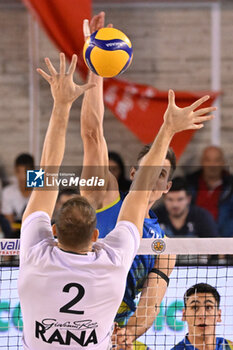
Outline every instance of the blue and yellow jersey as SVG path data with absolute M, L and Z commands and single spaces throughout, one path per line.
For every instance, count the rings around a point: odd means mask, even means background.
M 126 324 L 131 314 L 135 312 L 137 304 L 136 298 L 141 291 L 144 283 L 147 277 L 151 270 L 154 266 L 156 257 L 153 255 L 137 255 L 134 260 L 128 275 L 127 280 L 126 289 L 122 304 L 116 317 L 115 321 L 122 325 Z M 124 199 L 124 194 L 123 196 L 119 196 L 119 198 L 109 206 L 96 211 L 97 219 L 97 227 L 100 232 L 100 238 L 103 238 L 115 227 L 120 209 Z M 158 220 L 156 216 L 153 211 L 149 211 L 150 218 L 144 219 L 143 234 L 143 238 L 163 238 L 164 234 L 159 225 Z
M 113 202 L 109 205 L 96 211 L 97 223 L 97 227 L 99 231 L 99 238 L 104 238 L 108 233 L 114 229 L 116 224 L 119 212 L 123 202 L 123 196 L 119 196 L 116 201 Z
M 216 340 L 216 345 L 215 350 L 233 350 L 233 342 L 225 339 L 221 337 L 217 337 Z M 186 336 L 181 342 L 176 345 L 170 350 L 197 350 L 199 349 L 195 347 L 189 342 L 187 334 Z

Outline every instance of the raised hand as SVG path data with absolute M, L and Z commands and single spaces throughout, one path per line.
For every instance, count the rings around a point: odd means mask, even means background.
M 56 70 L 52 64 L 49 58 L 45 58 L 45 62 L 48 68 L 50 75 L 41 69 L 37 68 L 37 72 L 50 84 L 52 96 L 53 96 L 54 102 L 62 104 L 71 104 L 81 95 L 87 90 L 95 86 L 97 84 L 91 83 L 85 84 L 81 86 L 74 83 L 73 78 L 74 73 L 76 68 L 77 60 L 77 55 L 74 54 L 72 57 L 72 60 L 67 72 L 66 71 L 66 64 L 65 57 L 64 53 L 60 53 L 60 69 L 59 74 Z
M 164 121 L 165 125 L 169 128 L 172 134 L 185 130 L 195 130 L 200 129 L 204 126 L 203 122 L 208 121 L 215 117 L 212 115 L 206 115 L 218 109 L 215 107 L 209 107 L 195 110 L 211 97 L 207 95 L 199 99 L 189 106 L 188 107 L 180 108 L 175 104 L 175 94 L 173 90 L 169 90 L 168 97 L 168 106 L 166 111 L 164 115 Z
M 93 17 L 90 22 L 90 26 L 88 19 L 85 19 L 83 23 L 83 27 L 84 39 L 86 41 L 92 33 L 104 27 L 105 25 L 105 11 L 104 13 L 103 11 L 98 14 L 94 16 Z M 107 27 L 113 27 L 113 25 L 112 24 L 108 24 Z

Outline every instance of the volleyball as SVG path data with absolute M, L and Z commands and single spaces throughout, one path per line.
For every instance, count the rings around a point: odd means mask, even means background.
M 131 42 L 127 36 L 121 31 L 115 28 L 109 28 L 105 27 L 93 33 L 85 42 L 83 50 L 83 54 L 84 60 L 89 69 L 99 76 L 106 77 L 110 78 L 118 75 L 124 72 L 129 66 L 132 60 L 133 54 L 132 46 Z

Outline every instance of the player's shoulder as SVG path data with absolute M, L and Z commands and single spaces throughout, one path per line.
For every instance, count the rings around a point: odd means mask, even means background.
M 107 259 L 110 259 L 113 264 L 119 266 L 127 275 L 140 244 L 140 235 L 137 228 L 133 223 L 126 221 L 119 221 L 114 229 L 109 233 L 101 241 L 97 241 L 93 246 L 99 250 L 103 250 L 107 255 Z
M 114 236 L 116 235 L 118 239 L 124 243 L 124 241 L 127 242 L 133 238 L 130 239 L 129 236 L 133 237 L 135 239 L 136 238 L 137 243 L 140 242 L 140 235 L 138 229 L 135 224 L 129 221 L 124 221 L 126 220 L 117 222 L 116 226 L 115 227 L 111 232 L 112 236 Z
M 186 344 L 185 339 L 184 339 L 181 341 L 172 348 L 171 350 L 182 350 L 187 349 L 187 345 Z
M 233 342 L 222 337 L 217 337 L 216 339 L 217 349 L 221 350 L 223 349 L 227 350 L 231 350 L 231 349 L 233 350 Z M 223 346 L 224 344 L 224 348 Z
M 103 214 L 107 214 L 111 211 L 115 211 L 119 208 L 118 207 L 120 208 L 122 204 L 123 200 L 121 198 L 120 193 L 117 198 L 112 201 L 108 204 L 105 205 L 105 203 L 102 207 L 102 208 L 97 209 L 96 212 L 97 215 L 102 213 Z
M 186 349 L 185 344 L 183 343 L 179 343 L 175 345 L 171 350 L 182 350 Z
M 159 238 L 164 238 L 164 233 L 162 230 L 158 221 L 158 218 L 156 214 L 151 209 L 149 212 L 149 218 L 145 218 L 144 220 L 143 231 L 143 238 L 150 238 L 154 237 Z
M 233 341 L 227 340 L 226 339 L 224 340 L 228 343 L 226 344 L 229 345 L 229 349 L 233 350 Z
M 115 227 L 103 240 L 104 243 L 107 243 L 108 246 L 117 250 L 126 250 L 130 249 L 134 251 L 134 255 L 136 255 L 136 251 L 138 250 L 140 243 L 140 235 L 138 229 L 132 222 L 128 221 L 119 221 L 116 225 Z
M 137 350 L 150 350 L 150 349 L 147 345 L 142 343 L 138 341 L 135 341 L 135 346 Z
M 37 211 L 30 213 L 23 221 L 21 231 L 24 231 L 27 226 L 34 226 L 37 228 L 38 222 L 42 223 L 41 222 L 46 224 L 46 227 L 48 224 L 50 228 L 51 226 L 51 220 L 47 212 L 43 211 Z

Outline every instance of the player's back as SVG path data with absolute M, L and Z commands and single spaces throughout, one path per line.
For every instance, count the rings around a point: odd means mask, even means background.
M 34 213 L 29 220 L 25 220 L 22 232 L 22 247 L 19 282 L 19 293 L 24 322 L 24 349 L 66 349 L 68 345 L 70 349 L 80 349 L 84 347 L 88 349 L 99 349 L 104 350 L 108 348 L 113 320 L 124 294 L 126 277 L 130 266 L 139 244 L 139 235 L 134 225 L 127 223 L 120 223 L 112 233 L 108 235 L 104 243 L 95 244 L 93 251 L 83 255 L 63 251 L 58 248 L 51 235 L 51 227 L 48 221 L 46 237 L 27 248 L 26 236 L 28 236 L 36 225 L 37 239 L 40 234 L 41 228 L 37 231 L 42 221 L 42 228 L 46 231 L 44 223 L 48 218 L 45 213 L 39 214 Z M 131 257 L 127 255 L 129 250 L 133 251 Z

